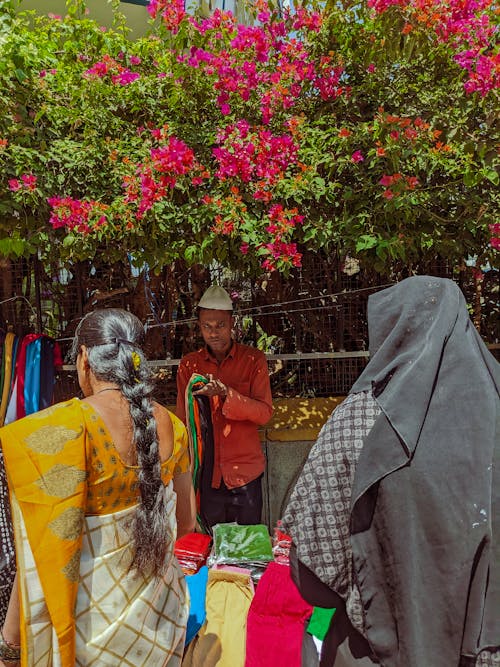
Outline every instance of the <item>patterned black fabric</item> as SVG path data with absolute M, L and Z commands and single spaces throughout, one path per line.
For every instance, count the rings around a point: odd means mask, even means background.
M 4 623 L 15 573 L 15 556 L 9 497 L 2 450 L 0 449 L 0 626 Z
M 349 525 L 351 504 L 351 491 L 357 462 L 365 439 L 381 410 L 369 391 L 349 395 L 344 402 L 337 407 L 323 427 L 299 477 L 283 516 L 283 528 L 293 538 L 299 560 L 307 566 L 317 577 L 345 600 L 347 613 L 355 628 L 363 633 L 363 621 L 359 593 L 353 579 Z

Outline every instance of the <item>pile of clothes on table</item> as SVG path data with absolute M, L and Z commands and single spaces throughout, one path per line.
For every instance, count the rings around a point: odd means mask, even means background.
M 302 649 L 305 630 L 312 635 L 319 648 L 332 619 L 335 610 L 314 608 L 303 600 L 291 578 L 289 560 L 290 538 L 276 527 L 272 539 L 265 525 L 242 526 L 235 523 L 214 525 L 212 537 L 199 533 L 190 534 L 177 541 L 175 553 L 186 576 L 191 602 L 183 667 L 300 667 L 302 663 Z

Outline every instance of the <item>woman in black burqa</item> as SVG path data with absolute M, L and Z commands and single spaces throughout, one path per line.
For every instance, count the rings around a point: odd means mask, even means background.
M 283 517 L 284 528 L 293 536 L 295 578 L 302 593 L 309 603 L 339 608 L 324 644 L 322 665 L 333 665 L 337 648 L 348 636 L 351 648 L 347 661 L 339 655 L 337 664 L 379 664 L 389 667 L 450 667 L 499 664 L 500 654 L 500 464 L 499 460 L 500 408 L 500 366 L 487 349 L 470 320 L 464 296 L 453 281 L 419 275 L 369 297 L 368 316 L 371 360 L 348 396 L 325 424 L 298 480 Z

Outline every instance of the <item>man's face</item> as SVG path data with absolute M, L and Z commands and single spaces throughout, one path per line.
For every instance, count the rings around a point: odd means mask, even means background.
M 200 309 L 199 314 L 199 325 L 205 344 L 210 347 L 214 354 L 216 356 L 225 354 L 231 347 L 231 332 L 233 324 L 233 318 L 230 311 L 209 309 Z

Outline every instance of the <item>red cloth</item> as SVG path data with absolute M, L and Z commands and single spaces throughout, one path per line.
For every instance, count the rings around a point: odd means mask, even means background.
M 185 574 L 193 574 L 199 570 L 201 566 L 205 564 L 210 551 L 211 539 L 209 535 L 198 533 L 190 533 L 178 539 L 175 544 L 174 551 L 179 563 Z
M 302 598 L 291 577 L 289 566 L 271 562 L 266 569 L 260 580 L 250 607 L 247 620 L 246 660 L 245 667 L 300 667 L 302 643 L 305 626 L 314 609 Z
M 240 487 L 258 478 L 265 469 L 265 459 L 262 450 L 257 426 L 264 425 L 270 419 L 273 410 L 269 374 L 265 355 L 257 349 L 234 342 L 224 360 L 219 364 L 206 347 L 187 355 L 181 360 L 177 374 L 177 399 L 176 414 L 186 424 L 185 391 L 192 374 L 213 375 L 215 379 L 220 379 L 228 388 L 228 396 L 221 400 L 219 396 L 211 399 L 212 420 L 214 439 L 214 468 L 211 487 L 219 489 L 222 478 L 229 489 Z
M 28 334 L 21 340 L 20 348 L 17 357 L 14 383 L 16 378 L 17 380 L 16 409 L 17 419 L 19 419 L 26 416 L 24 396 L 25 375 L 26 365 L 26 353 L 28 345 L 36 339 L 41 337 L 41 334 Z

